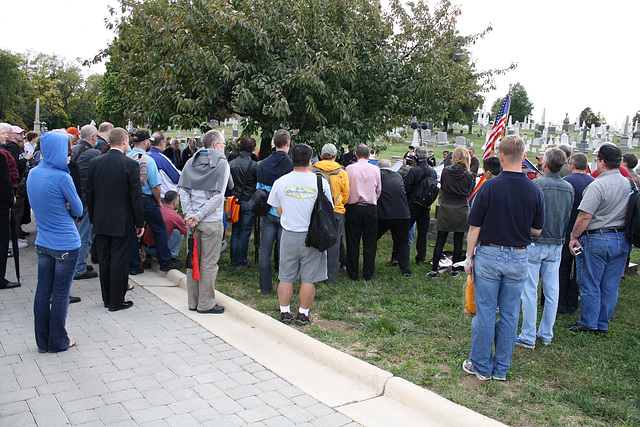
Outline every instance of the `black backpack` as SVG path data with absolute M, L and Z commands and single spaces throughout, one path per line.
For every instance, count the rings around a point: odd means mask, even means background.
M 437 199 L 439 193 L 438 182 L 437 178 L 428 175 L 427 169 L 421 166 L 417 166 L 423 169 L 423 178 L 416 184 L 417 188 L 415 191 L 415 196 L 414 203 L 415 203 L 426 208 L 430 207 L 433 202 Z
M 339 223 L 339 219 L 335 217 L 333 207 L 331 203 L 324 193 L 323 189 L 322 178 L 320 175 L 316 175 L 317 181 L 317 195 L 312 212 L 307 236 L 305 242 L 307 247 L 313 247 L 322 252 L 326 250 L 336 242 L 340 234 Z
M 625 231 L 627 240 L 634 246 L 640 248 L 640 192 L 632 181 L 625 220 Z

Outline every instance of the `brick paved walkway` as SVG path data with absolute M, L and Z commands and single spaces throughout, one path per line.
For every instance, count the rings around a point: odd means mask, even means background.
M 130 296 L 135 303 L 132 309 L 110 313 L 102 305 L 98 279 L 75 281 L 72 287 L 72 295 L 82 297 L 82 302 L 70 305 L 66 329 L 79 345 L 64 352 L 53 354 L 39 354 L 34 340 L 32 306 L 36 283 L 36 257 L 31 233 L 29 248 L 21 250 L 22 288 L 0 291 L 0 426 L 122 425 L 177 426 L 204 425 L 227 426 L 255 425 L 278 426 L 296 425 L 319 426 L 358 425 L 350 419 L 301 391 L 140 287 L 136 287 Z M 14 280 L 13 259 L 9 257 L 7 279 Z

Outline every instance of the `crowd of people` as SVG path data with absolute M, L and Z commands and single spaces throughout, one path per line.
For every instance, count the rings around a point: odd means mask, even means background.
M 557 312 L 574 313 L 581 306 L 580 321 L 567 327 L 576 332 L 606 333 L 617 302 L 617 289 L 631 249 L 624 232 L 628 194 L 636 179 L 637 158 L 612 144 L 603 144 L 596 153 L 596 179 L 588 174 L 588 158 L 566 146 L 547 149 L 540 159 L 536 180 L 523 173 L 524 144 L 518 136 L 505 136 L 499 144 L 499 155 L 482 159 L 482 170 L 473 150 L 458 146 L 444 155 L 438 176 L 434 152 L 425 147 L 409 148 L 397 173 L 387 159 L 370 162 L 371 149 L 363 143 L 341 155 L 335 144 L 325 144 L 317 157 L 310 146 L 300 143 L 292 146 L 290 133 L 284 128 L 273 133 L 273 151 L 260 162 L 254 154 L 257 142 L 249 136 L 236 141 L 230 154 L 223 134 L 213 129 L 201 137 L 201 148 L 191 139 L 181 151 L 177 139 L 168 143 L 164 133 L 139 130 L 130 135 L 126 130 L 104 123 L 48 132 L 43 135 L 0 123 L 0 173 L 2 180 L 2 227 L 0 231 L 2 288 L 20 286 L 4 278 L 11 231 L 25 237 L 19 225 L 10 230 L 9 211 L 20 225 L 30 222 L 32 209 L 37 222 L 38 283 L 34 303 L 36 341 L 41 352 L 63 351 L 76 343 L 66 334 L 65 323 L 68 304 L 80 298 L 70 297 L 71 281 L 99 277 L 104 307 L 113 313 L 134 306 L 126 297 L 129 275 L 143 274 L 154 256 L 163 272 L 183 266 L 178 256 L 185 237 L 197 240 L 198 250 L 187 266 L 188 309 L 203 314 L 221 314 L 225 308 L 216 303 L 215 292 L 219 257 L 225 246 L 225 202 L 228 196 L 236 196 L 240 214 L 232 224 L 229 247 L 231 269 L 251 269 L 247 254 L 251 237 L 259 241 L 259 292 L 265 295 L 273 290 L 273 266 L 279 274 L 277 287 L 281 322 L 304 326 L 313 321 L 310 312 L 318 282 L 336 283 L 341 267 L 350 280 L 374 281 L 377 241 L 389 230 L 394 244 L 389 262 L 398 266 L 401 277 L 412 277 L 411 248 L 415 240 L 415 265 L 427 263 L 427 242 L 432 204 L 436 202 L 435 244 L 427 281 L 447 271 L 456 277 L 463 268 L 474 280 L 477 313 L 472 322 L 471 350 L 462 368 L 482 380 L 505 380 L 515 344 L 527 348 L 551 344 Z M 330 202 L 340 231 L 325 252 L 305 244 L 316 199 L 322 191 Z M 453 233 L 452 268 L 442 268 L 440 264 L 449 233 Z M 250 207 L 257 192 L 267 198 L 269 211 L 258 216 Z M 293 283 L 301 280 L 297 314 L 291 307 Z M 538 283 L 542 281 L 542 316 L 538 326 Z M 483 175 L 486 180 L 469 203 L 477 178 Z M 523 321 L 518 334 L 520 309 Z

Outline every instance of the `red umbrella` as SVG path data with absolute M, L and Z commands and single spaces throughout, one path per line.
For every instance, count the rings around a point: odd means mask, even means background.
M 192 279 L 196 281 L 200 281 L 199 259 L 198 243 L 198 239 L 194 237 L 193 243 L 192 266 Z

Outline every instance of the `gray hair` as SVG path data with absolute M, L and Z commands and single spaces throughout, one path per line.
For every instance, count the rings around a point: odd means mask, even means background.
M 99 125 L 99 129 L 98 129 L 100 133 L 107 133 L 114 129 L 114 125 L 109 122 L 104 122 Z
M 380 169 L 386 168 L 390 168 L 391 167 L 391 163 L 390 160 L 386 159 L 379 159 L 377 165 Z
M 213 147 L 215 143 L 224 144 L 224 137 L 220 131 L 214 130 L 209 130 L 202 138 L 203 147 L 208 149 Z
M 416 157 L 417 159 L 422 160 L 427 159 L 428 155 L 427 154 L 427 148 L 425 147 L 418 147 L 415 151 Z
M 563 150 L 558 148 L 550 148 L 545 151 L 543 161 L 547 163 L 547 166 L 551 173 L 555 173 L 559 172 L 566 160 L 566 156 Z
M 0 122 L 0 127 L 4 128 L 5 132 L 9 134 L 11 134 L 13 133 L 12 126 L 8 123 L 2 122 L 1 124 Z
M 92 137 L 98 133 L 98 131 L 95 126 L 91 125 L 92 124 L 87 124 L 82 127 L 80 131 L 80 139 L 86 141 L 90 140 Z
M 572 146 L 567 143 L 561 143 L 556 146 L 556 148 L 561 149 L 565 154 L 567 159 L 571 156 L 572 152 Z

